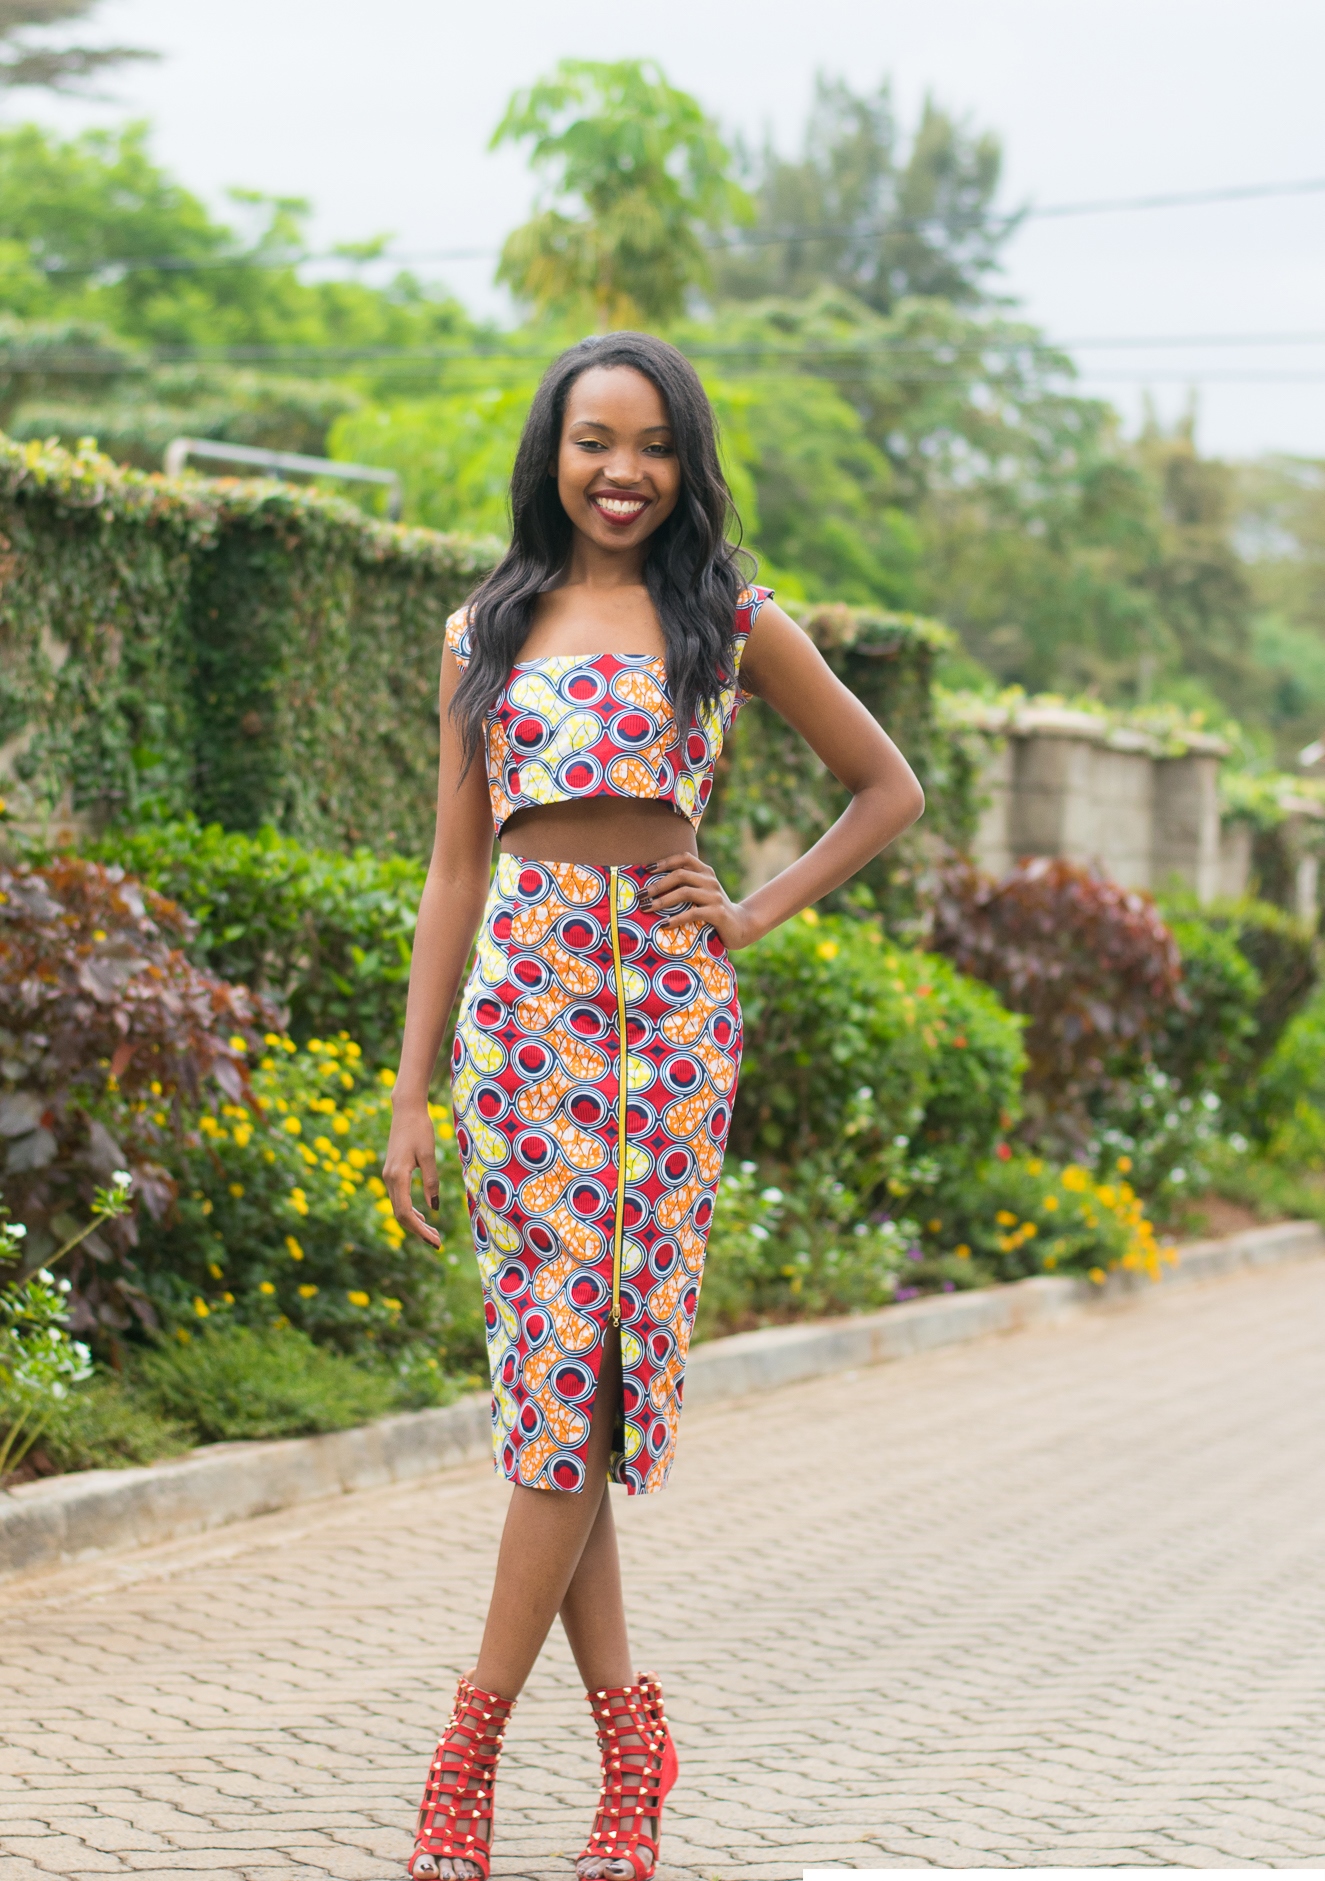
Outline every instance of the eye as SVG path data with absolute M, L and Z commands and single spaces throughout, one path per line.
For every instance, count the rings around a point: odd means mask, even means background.
M 573 448 L 591 452 L 599 452 L 607 449 L 602 441 L 594 438 L 573 439 Z
M 645 447 L 645 453 L 661 456 L 670 456 L 674 454 L 674 447 L 669 443 L 654 443 Z

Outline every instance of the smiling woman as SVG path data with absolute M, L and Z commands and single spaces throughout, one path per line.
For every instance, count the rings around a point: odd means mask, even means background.
M 914 820 L 924 803 L 910 768 L 880 726 L 832 674 L 811 642 L 744 572 L 709 405 L 692 367 L 676 349 L 639 333 L 585 341 L 552 365 L 533 403 L 511 479 L 513 543 L 502 563 L 448 625 L 441 681 L 442 747 L 435 849 L 420 910 L 385 1180 L 402 1230 L 436 1243 L 411 1194 L 416 1169 L 434 1209 L 438 1190 L 427 1091 L 455 989 L 478 936 L 456 1028 L 452 1076 L 456 1130 L 485 1295 L 497 1468 L 514 1484 L 484 1641 L 429 1772 L 410 1871 L 414 1881 L 488 1875 L 493 1783 L 505 1723 L 558 1611 L 585 1679 L 604 1760 L 604 1792 L 579 1876 L 646 1881 L 656 1865 L 661 1812 L 678 1764 L 657 1681 L 632 1669 L 607 1481 L 644 1495 L 664 1488 L 676 1453 L 686 1361 L 740 1061 L 741 1017 L 731 955 L 843 882 Z M 846 812 L 805 857 L 741 903 L 731 902 L 694 840 L 732 718 L 755 691 L 803 735 L 852 796 Z M 491 876 L 493 829 L 503 852 Z

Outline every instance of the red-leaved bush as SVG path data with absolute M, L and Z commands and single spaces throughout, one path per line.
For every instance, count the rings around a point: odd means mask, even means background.
M 158 1160 L 159 1147 L 211 1079 L 236 1103 L 250 1102 L 246 1058 L 274 1017 L 246 992 L 194 967 L 173 942 L 188 938 L 191 923 L 178 907 L 112 868 L 70 857 L 39 867 L 0 867 L 0 1189 L 14 1219 L 26 1225 L 24 1269 L 29 1271 L 86 1223 L 95 1191 L 120 1167 L 132 1172 L 134 1197 L 159 1220 L 174 1198 L 174 1183 Z M 81 1244 L 70 1263 L 72 1321 L 77 1329 L 127 1327 L 131 1313 L 150 1324 L 151 1312 L 123 1264 L 137 1240 L 135 1211 L 101 1226 Z
M 932 925 L 929 946 L 996 990 L 1006 1006 L 1030 1017 L 1024 1041 L 1029 1063 L 1025 1088 L 1027 1129 L 1034 1135 L 1068 1144 L 1080 1143 L 1088 1133 L 1088 1104 L 1149 1055 L 1171 1010 L 1182 1003 L 1179 947 L 1149 897 L 1068 861 L 1039 858 L 1024 860 L 998 881 L 963 859 L 953 858 L 934 871 L 927 885 Z

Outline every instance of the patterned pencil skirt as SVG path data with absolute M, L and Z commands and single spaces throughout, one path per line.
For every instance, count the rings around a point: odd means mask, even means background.
M 485 1301 L 496 1467 L 515 1483 L 571 1491 L 582 1489 L 593 1402 L 608 1327 L 619 1323 L 624 1377 L 608 1476 L 635 1494 L 661 1490 L 674 1459 L 687 1356 L 739 1067 L 742 1029 L 735 974 L 717 931 L 697 921 L 668 931 L 640 902 L 647 869 L 538 862 L 501 855 L 454 1037 L 453 1094 L 456 1129 Z

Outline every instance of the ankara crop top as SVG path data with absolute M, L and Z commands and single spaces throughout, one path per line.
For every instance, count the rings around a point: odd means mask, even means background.
M 749 696 L 738 685 L 740 663 L 750 631 L 770 589 L 755 587 L 744 590 L 738 602 L 734 638 L 736 679 L 691 724 L 682 751 L 662 656 L 600 654 L 551 656 L 516 664 L 485 723 L 487 777 L 496 832 L 519 809 L 603 796 L 628 797 L 666 802 L 697 828 L 711 793 L 714 767 L 737 711 Z M 463 672 L 473 651 L 468 611 L 460 610 L 447 621 L 445 639 Z

